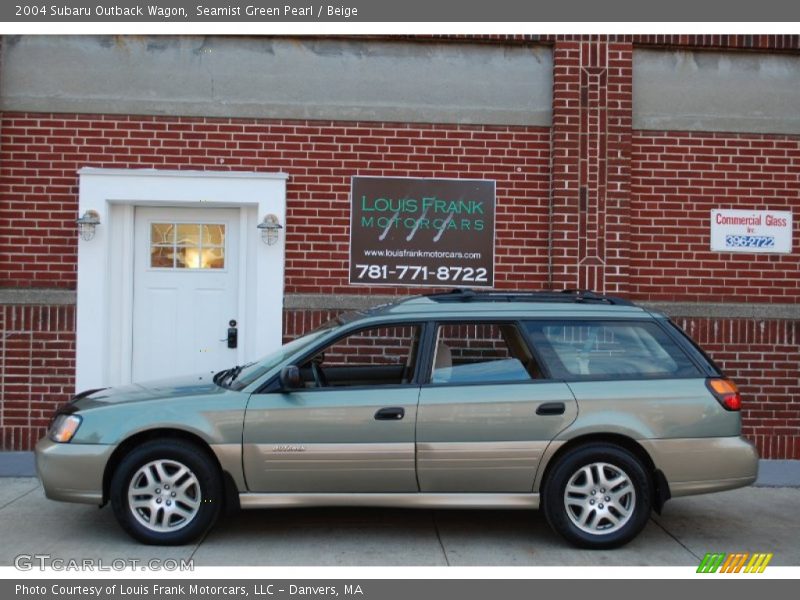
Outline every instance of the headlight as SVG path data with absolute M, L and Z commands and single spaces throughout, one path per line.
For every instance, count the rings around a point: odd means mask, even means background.
M 60 443 L 67 443 L 73 438 L 79 427 L 82 421 L 81 417 L 75 414 L 62 414 L 55 417 L 49 432 L 48 436 L 52 441 Z

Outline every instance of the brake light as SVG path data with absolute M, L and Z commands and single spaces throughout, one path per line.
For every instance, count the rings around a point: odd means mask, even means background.
M 733 411 L 740 411 L 742 402 L 740 393 L 736 384 L 728 379 L 715 379 L 707 380 L 707 385 L 719 402 L 726 410 Z

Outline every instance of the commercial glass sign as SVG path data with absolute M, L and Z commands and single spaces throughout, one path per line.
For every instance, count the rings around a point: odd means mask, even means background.
M 425 179 L 357 176 L 352 179 L 351 200 L 350 284 L 406 286 L 430 286 L 493 287 L 494 278 L 495 180 Z
M 792 213 L 788 211 L 742 210 L 712 209 L 711 214 L 711 250 L 718 251 L 756 253 L 792 253 Z

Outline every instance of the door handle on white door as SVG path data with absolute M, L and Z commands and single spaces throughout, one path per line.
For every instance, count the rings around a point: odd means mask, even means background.
M 219 341 L 227 341 L 227 347 L 231 349 L 237 348 L 238 340 L 238 336 L 237 321 L 233 319 L 229 321 L 229 327 L 227 331 L 227 337 Z

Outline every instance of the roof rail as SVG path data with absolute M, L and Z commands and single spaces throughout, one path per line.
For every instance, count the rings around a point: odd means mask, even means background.
M 468 288 L 457 288 L 448 292 L 428 294 L 424 296 L 436 302 L 470 302 L 474 301 L 487 302 L 541 302 L 584 303 L 598 303 L 611 305 L 634 306 L 632 302 L 626 299 L 597 293 L 591 290 L 566 289 L 558 291 L 539 290 L 535 291 L 478 291 Z

